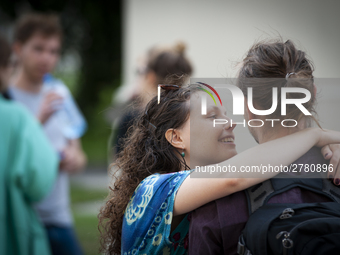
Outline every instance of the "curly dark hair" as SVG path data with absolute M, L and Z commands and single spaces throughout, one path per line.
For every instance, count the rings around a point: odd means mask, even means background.
M 177 90 L 163 91 L 161 94 L 161 99 L 159 105 L 157 96 L 148 103 L 145 109 L 136 120 L 134 124 L 128 131 L 128 136 L 124 140 L 123 150 L 119 153 L 116 161 L 113 165 L 118 168 L 112 176 L 115 180 L 105 205 L 102 207 L 98 216 L 99 220 L 99 224 L 101 251 L 107 254 L 121 254 L 121 241 L 123 217 L 126 207 L 134 191 L 143 179 L 155 173 L 164 173 L 177 172 L 183 169 L 190 169 L 186 163 L 184 158 L 180 157 L 180 152 L 167 141 L 165 134 L 168 129 L 177 129 L 182 127 L 189 118 L 190 107 L 189 102 L 190 96 L 193 92 L 200 91 L 198 84 L 192 84 Z

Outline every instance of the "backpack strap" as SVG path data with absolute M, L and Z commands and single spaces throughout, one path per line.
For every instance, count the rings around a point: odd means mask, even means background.
M 323 187 L 322 191 L 328 195 L 334 202 L 340 203 L 340 187 L 335 186 L 331 181 L 327 179 L 323 179 Z
M 277 177 L 281 178 L 273 178 L 251 187 L 245 190 L 247 196 L 248 204 L 249 215 L 254 212 L 263 205 L 266 204 L 271 197 L 289 190 L 295 187 L 300 187 L 325 196 L 329 197 L 334 202 L 340 203 L 340 188 L 331 183 L 331 181 L 325 178 L 314 178 L 321 176 L 317 173 L 305 175 L 301 178 L 283 178 L 288 175 L 281 174 Z M 309 178 L 305 178 L 308 176 Z
M 252 255 L 251 251 L 246 247 L 245 241 L 243 236 L 242 234 L 239 238 L 237 249 L 237 254 L 242 255 Z
M 275 192 L 275 190 L 272 184 L 271 180 L 267 180 L 263 182 L 253 186 L 245 190 L 247 198 L 248 204 L 249 215 L 250 215 L 263 205 L 267 197 L 271 194 Z

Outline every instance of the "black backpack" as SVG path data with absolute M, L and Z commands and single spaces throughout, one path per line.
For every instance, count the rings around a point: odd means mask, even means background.
M 340 254 L 340 189 L 334 185 L 327 179 L 314 178 L 288 179 L 275 178 L 256 185 L 246 190 L 249 212 L 250 217 L 239 239 L 237 251 L 239 255 L 289 255 L 293 254 L 304 255 L 333 255 Z M 335 202 L 290 204 L 286 203 L 278 204 L 266 204 L 271 197 L 284 192 L 295 187 L 300 187 L 328 197 Z

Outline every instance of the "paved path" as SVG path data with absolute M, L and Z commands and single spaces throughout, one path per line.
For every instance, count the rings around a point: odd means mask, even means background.
M 98 200 L 100 201 L 95 201 L 83 203 L 78 203 L 73 205 L 72 208 L 75 214 L 82 216 L 97 216 L 101 207 L 104 205 L 104 201 L 102 200 Z
M 111 179 L 108 175 L 105 166 L 101 168 L 95 168 L 87 169 L 82 173 L 70 176 L 70 181 L 71 185 L 77 186 L 85 189 L 92 190 L 101 190 L 108 191 L 108 187 Z M 102 199 L 98 201 L 93 201 L 82 203 L 78 203 L 71 205 L 74 211 L 77 215 L 90 216 L 94 216 L 98 215 L 100 207 L 105 203 Z
M 109 183 L 111 178 L 110 178 L 106 172 L 86 172 L 79 174 L 71 176 L 70 179 L 71 185 L 73 185 L 88 189 L 103 190 L 104 190 L 108 189 Z

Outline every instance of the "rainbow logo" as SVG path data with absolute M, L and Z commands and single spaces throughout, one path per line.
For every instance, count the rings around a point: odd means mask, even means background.
M 201 105 L 201 111 L 202 115 L 206 115 L 207 111 L 207 99 L 204 95 L 202 98 Z M 222 102 L 220 97 L 216 90 L 211 86 L 205 83 L 200 82 L 196 82 L 199 84 L 205 86 L 215 93 L 222 107 Z M 199 87 L 199 89 L 207 93 L 213 100 L 216 106 L 217 106 L 216 100 L 211 92 L 204 88 Z M 160 92 L 162 85 L 158 85 L 158 105 L 160 102 Z M 176 85 L 163 85 L 164 86 L 170 86 L 172 90 L 173 89 L 179 89 L 180 87 Z
M 201 113 L 202 115 L 206 115 L 207 113 L 207 100 L 206 96 L 202 96 L 204 97 L 201 97 Z M 207 84 L 200 82 L 196 82 L 199 84 L 203 85 L 207 87 L 215 93 L 219 100 L 222 107 L 222 102 L 220 97 L 216 91 L 213 87 Z M 215 99 L 212 93 L 208 91 L 209 90 L 202 88 L 198 88 L 200 89 L 207 93 L 213 100 L 216 106 L 217 106 L 217 104 Z
M 220 97 L 216 90 L 211 86 L 205 83 L 199 82 L 196 83 L 203 85 L 207 87 L 215 93 L 219 100 L 222 107 L 222 102 Z M 204 91 L 210 95 L 210 96 L 213 100 L 215 104 L 216 105 L 217 105 L 216 101 L 212 94 L 212 93 L 207 90 L 203 88 L 198 88 Z

